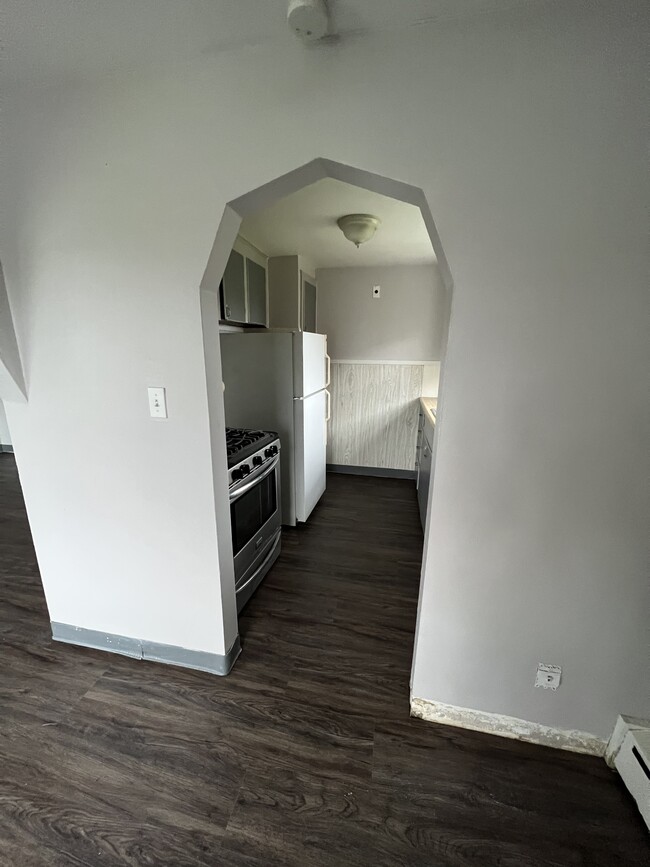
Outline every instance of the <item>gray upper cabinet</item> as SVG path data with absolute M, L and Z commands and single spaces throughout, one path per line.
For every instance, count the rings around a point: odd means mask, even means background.
M 267 321 L 267 304 L 266 271 L 263 267 L 250 259 L 246 259 L 248 300 L 248 323 L 266 327 Z
M 317 289 L 315 284 L 303 276 L 303 303 L 302 307 L 303 315 L 303 320 L 302 327 L 305 332 L 316 332 Z
M 222 281 L 221 288 L 222 320 L 231 324 L 267 326 L 267 280 L 265 268 L 237 250 L 233 249 L 228 260 Z
M 246 323 L 246 294 L 245 261 L 244 256 L 234 250 L 230 254 L 224 274 L 222 284 L 222 314 L 224 319 L 229 322 L 240 323 Z

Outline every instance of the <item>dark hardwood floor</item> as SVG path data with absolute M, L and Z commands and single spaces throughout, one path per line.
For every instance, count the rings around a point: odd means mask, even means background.
M 331 475 L 327 493 L 307 527 L 285 533 L 283 554 L 241 619 L 243 653 L 230 677 L 221 678 L 51 642 L 47 613 L 13 458 L 0 454 L 0 864 L 7 867 L 67 867 L 71 865 L 157 865 L 227 867 L 350 865 L 434 867 L 630 867 L 649 864 L 648 837 L 631 799 L 604 761 L 409 719 L 408 689 L 422 542 L 413 483 Z

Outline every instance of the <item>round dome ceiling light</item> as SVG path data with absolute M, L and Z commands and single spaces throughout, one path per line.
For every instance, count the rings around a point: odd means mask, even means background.
M 346 238 L 358 247 L 372 238 L 381 223 L 380 219 L 372 215 L 366 214 L 349 214 L 338 219 L 337 223 Z
M 325 0 L 290 0 L 288 7 L 287 18 L 289 26 L 296 35 L 308 42 L 316 42 L 328 34 L 328 14 Z

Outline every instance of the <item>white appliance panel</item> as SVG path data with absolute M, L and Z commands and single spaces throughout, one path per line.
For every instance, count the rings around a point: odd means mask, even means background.
M 294 397 L 305 397 L 328 387 L 329 361 L 327 354 L 327 339 L 325 335 L 306 332 L 294 332 L 293 336 L 294 348 Z
M 323 389 L 305 398 L 294 400 L 295 436 L 296 517 L 298 521 L 305 522 L 326 489 L 326 456 L 328 392 Z

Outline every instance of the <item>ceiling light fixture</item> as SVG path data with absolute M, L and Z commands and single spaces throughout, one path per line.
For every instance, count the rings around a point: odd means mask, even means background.
M 346 238 L 358 247 L 372 238 L 381 222 L 379 218 L 369 214 L 348 214 L 338 219 L 337 223 Z

